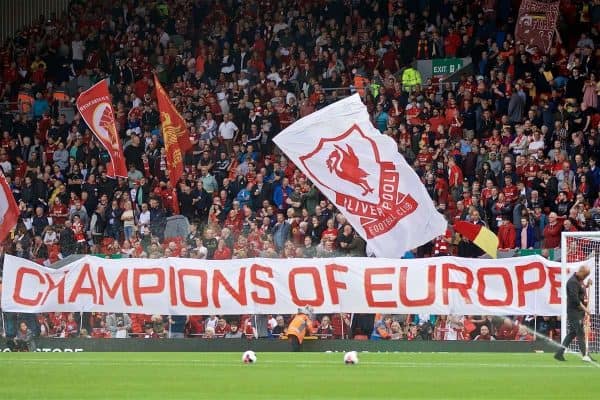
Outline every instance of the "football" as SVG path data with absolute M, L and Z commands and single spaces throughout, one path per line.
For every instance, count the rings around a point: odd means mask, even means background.
M 355 351 L 351 351 L 344 354 L 344 363 L 347 364 L 358 364 L 359 361 L 357 352 Z
M 254 363 L 257 361 L 257 357 L 254 351 L 249 350 L 245 352 L 244 352 L 242 356 L 242 362 L 246 364 Z

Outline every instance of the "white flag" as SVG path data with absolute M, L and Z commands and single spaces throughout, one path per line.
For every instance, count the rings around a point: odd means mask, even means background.
M 406 251 L 419 246 L 445 233 L 447 222 L 436 209 L 424 186 L 412 168 L 397 151 L 397 143 L 389 137 L 380 133 L 371 123 L 366 107 L 361 101 L 359 95 L 355 94 L 322 109 L 299 120 L 275 137 L 274 141 L 293 163 L 340 209 L 357 232 L 366 240 L 369 247 L 379 257 L 402 257 Z

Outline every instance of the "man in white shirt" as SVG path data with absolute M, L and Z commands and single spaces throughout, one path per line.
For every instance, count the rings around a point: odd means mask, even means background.
M 539 130 L 536 129 L 533 133 L 533 134 L 530 138 L 528 148 L 528 154 L 534 154 L 540 149 L 544 149 L 545 146 L 544 139 L 541 135 Z
M 149 234 L 150 217 L 150 213 L 147 202 L 142 204 L 142 209 L 139 216 L 138 221 L 138 225 L 140 230 L 140 234 L 142 237 L 148 234 Z
M 159 35 L 159 41 L 164 50 L 165 49 L 166 49 L 170 40 L 170 37 L 166 31 L 161 28 L 160 27 L 158 31 Z
M 237 82 L 240 89 L 244 91 L 245 93 L 247 92 L 247 88 L 250 82 L 247 77 L 245 69 L 240 72 L 239 78 Z
M 211 112 L 207 112 L 206 117 L 206 118 L 201 124 L 201 125 L 205 130 L 210 139 L 214 138 L 217 132 L 217 128 L 216 121 L 214 120 Z
M 239 130 L 239 129 L 236 125 L 232 120 L 232 114 L 225 114 L 223 117 L 223 122 L 219 126 L 218 130 L 219 134 L 225 145 L 227 150 L 227 154 L 231 154 L 232 150 L 233 141 Z
M 6 150 L 2 149 L 0 151 L 0 168 L 4 173 L 6 175 L 10 175 L 12 171 L 12 164 L 8 158 L 8 154 L 7 154 Z
M 77 32 L 71 44 L 71 49 L 74 68 L 78 71 L 82 69 L 84 65 L 84 55 L 85 47 L 84 42 L 80 38 L 80 36 Z

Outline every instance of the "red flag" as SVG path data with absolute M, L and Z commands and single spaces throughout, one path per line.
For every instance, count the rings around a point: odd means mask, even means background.
M 0 170 L 0 242 L 3 242 L 10 232 L 16 225 L 19 217 L 19 209 L 11 190 L 2 172 Z
M 515 37 L 518 42 L 530 47 L 536 45 L 542 53 L 548 53 L 553 43 L 557 20 L 560 13 L 560 0 L 524 0 L 521 4 L 515 28 Z
M 115 123 L 114 114 L 111 97 L 109 93 L 107 80 L 102 80 L 80 95 L 77 100 L 76 105 L 84 120 L 96 137 L 108 151 L 111 160 L 107 165 L 107 175 L 113 178 L 117 176 L 127 178 L 127 169 L 122 146 Z
M 180 213 L 179 203 L 178 199 L 177 190 L 174 188 L 171 189 L 172 193 L 172 202 L 173 214 L 175 215 L 179 215 Z
M 191 148 L 191 144 L 185 122 L 172 104 L 157 78 L 155 74 L 154 78 L 159 109 L 162 131 L 166 153 L 167 166 L 169 173 L 169 179 L 173 187 L 175 187 L 184 170 L 183 159 L 183 153 Z
M 177 138 L 177 141 L 182 152 L 185 152 L 191 149 L 192 145 L 189 139 L 190 135 L 185 121 L 172 103 L 157 77 L 158 76 L 154 75 L 154 81 L 156 89 L 157 101 L 162 124 L 163 134 L 167 130 L 171 130 Z

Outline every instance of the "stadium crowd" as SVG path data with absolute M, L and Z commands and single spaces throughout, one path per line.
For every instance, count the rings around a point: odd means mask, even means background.
M 184 257 L 219 260 L 252 257 L 306 257 L 365 256 L 365 243 L 318 189 L 273 145 L 272 138 L 292 122 L 359 90 L 376 127 L 397 141 L 399 150 L 420 176 L 437 207 L 449 220 L 448 234 L 406 254 L 405 258 L 446 255 L 481 256 L 481 250 L 452 232 L 452 221 L 465 220 L 486 225 L 499 235 L 501 249 L 546 250 L 559 248 L 561 231 L 596 230 L 600 225 L 600 114 L 598 104 L 600 1 L 562 0 L 557 36 L 549 53 L 513 39 L 518 2 L 508 0 L 332 1 L 191 1 L 92 1 L 74 1 L 64 15 L 44 16 L 3 43 L 0 52 L 0 100 L 4 105 L 0 121 L 0 166 L 20 207 L 21 216 L 14 234 L 3 243 L 0 251 L 48 265 L 76 252 L 117 257 Z M 219 317 L 59 313 L 27 318 L 28 326 L 43 335 L 119 337 L 132 334 L 149 337 L 194 335 L 209 336 L 275 336 L 283 333 L 284 316 L 244 316 L 228 320 Z M 317 333 L 333 336 L 352 334 L 386 338 L 463 339 L 532 339 L 519 325 L 533 325 L 550 333 L 557 329 L 557 318 L 527 317 L 519 324 L 483 316 L 359 316 L 321 316 Z M 73 100 L 81 92 L 108 77 L 129 176 L 115 180 L 106 177 L 107 153 L 98 143 L 77 112 Z M 155 72 L 187 122 L 193 147 L 185 156 L 185 172 L 175 186 L 169 181 L 152 76 Z M 471 57 L 473 72 L 464 73 L 455 84 L 433 78 L 425 82 L 410 64 L 417 59 Z M 184 216 L 191 224 L 187 235 L 170 235 L 167 220 L 175 214 Z M 5 313 L 15 332 L 19 316 Z

